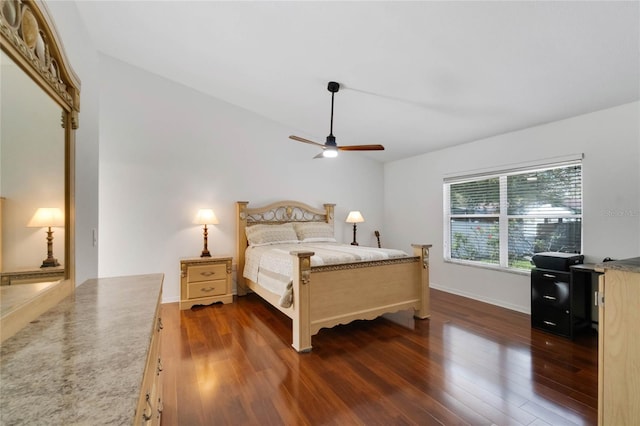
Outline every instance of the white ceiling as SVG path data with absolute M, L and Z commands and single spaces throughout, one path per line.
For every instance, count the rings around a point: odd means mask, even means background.
M 385 152 L 346 153 L 342 155 L 367 155 L 380 161 L 390 161 L 634 101 L 640 99 L 640 10 L 638 1 L 507 2 L 471 1 L 374 2 L 160 1 L 77 1 L 77 7 L 98 49 L 103 53 L 274 120 L 291 129 L 282 139 L 294 134 L 323 143 L 329 131 L 330 95 L 326 88 L 328 81 L 337 81 L 343 86 L 335 99 L 334 133 L 339 145 L 384 144 Z M 309 145 L 310 156 L 317 152 Z

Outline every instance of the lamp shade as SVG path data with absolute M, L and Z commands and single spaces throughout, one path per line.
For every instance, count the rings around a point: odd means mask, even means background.
M 36 212 L 27 225 L 27 227 L 64 227 L 64 216 L 62 212 L 59 208 L 38 208 Z
M 198 212 L 196 217 L 194 221 L 195 224 L 205 225 L 214 224 L 218 224 L 219 222 L 215 214 L 212 209 L 200 209 Z
M 347 223 L 359 223 L 364 222 L 364 219 L 362 215 L 359 211 L 350 211 L 346 220 Z

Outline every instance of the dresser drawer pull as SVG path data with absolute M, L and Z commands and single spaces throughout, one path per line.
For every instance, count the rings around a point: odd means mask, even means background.
M 159 377 L 160 373 L 160 372 L 164 371 L 163 370 L 161 362 L 161 359 L 159 358 L 158 357 L 157 374 Z
M 202 292 L 210 292 L 215 290 L 216 289 L 212 287 L 209 287 L 201 289 Z
M 544 272 L 543 277 L 548 278 L 554 278 L 555 280 L 556 276 L 557 275 L 554 275 L 545 273 Z
M 150 412 L 152 414 L 147 415 L 144 411 L 142 414 L 142 417 L 145 422 L 147 422 L 152 419 L 153 409 L 150 399 L 150 395 L 147 391 L 146 396 L 146 400 L 148 408 L 149 406 Z
M 543 295 L 544 300 L 545 299 L 552 300 L 557 300 L 556 297 L 551 296 L 547 295 Z
M 543 323 L 550 326 L 555 326 L 553 327 L 557 326 L 557 324 L 553 322 L 549 321 L 545 321 L 547 320 L 543 321 Z
M 215 275 L 215 272 L 207 271 L 203 271 L 205 272 L 201 272 L 200 274 L 206 277 L 208 277 L 212 275 Z
M 162 322 L 162 318 L 158 318 L 158 331 L 162 330 L 164 327 Z

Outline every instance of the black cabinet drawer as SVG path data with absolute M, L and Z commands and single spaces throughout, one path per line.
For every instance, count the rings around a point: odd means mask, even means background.
M 534 303 L 532 307 L 532 327 L 543 329 L 558 334 L 566 336 L 570 336 L 571 317 L 568 311 L 563 309 L 551 307 L 543 304 L 536 304 Z
M 545 304 L 556 307 L 570 309 L 570 290 L 568 282 L 546 280 L 532 281 L 532 303 L 538 303 Z
M 571 274 L 567 272 L 562 272 L 549 270 L 539 269 L 535 269 L 531 271 L 531 275 L 532 283 L 539 282 L 558 282 L 569 283 L 570 281 Z

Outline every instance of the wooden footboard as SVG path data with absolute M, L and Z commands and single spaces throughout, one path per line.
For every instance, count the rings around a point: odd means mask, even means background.
M 373 319 L 383 314 L 402 310 L 413 309 L 416 317 L 424 319 L 429 317 L 429 276 L 428 251 L 431 245 L 413 245 L 414 257 L 400 259 L 329 266 L 310 267 L 310 258 L 314 252 L 291 252 L 297 259 L 294 263 L 294 277 L 293 288 L 294 302 L 291 316 L 293 323 L 293 333 L 292 346 L 299 352 L 311 351 L 311 336 L 315 334 L 322 328 L 326 328 L 360 319 L 367 320 Z

